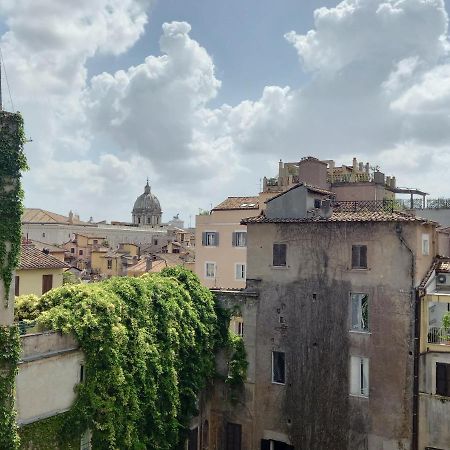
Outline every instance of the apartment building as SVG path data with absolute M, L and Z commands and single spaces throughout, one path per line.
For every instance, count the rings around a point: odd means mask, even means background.
M 192 423 L 191 448 L 223 450 L 261 449 L 356 450 L 415 450 L 418 437 L 415 418 L 417 403 L 414 399 L 414 382 L 417 365 L 415 343 L 415 292 L 430 266 L 436 253 L 436 224 L 388 209 L 383 202 L 340 202 L 339 207 L 329 208 L 325 191 L 320 199 L 322 207 L 311 212 L 308 204 L 318 194 L 296 187 L 270 200 L 264 214 L 242 221 L 247 227 L 247 288 L 242 291 L 217 290 L 216 294 L 223 304 L 235 311 L 242 326 L 249 365 L 246 383 L 237 402 L 231 401 L 225 384 L 217 383 L 209 400 L 201 404 L 200 414 Z

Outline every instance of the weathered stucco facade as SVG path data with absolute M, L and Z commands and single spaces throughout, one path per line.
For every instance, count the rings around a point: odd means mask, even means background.
M 247 290 L 233 294 L 221 292 L 218 297 L 228 304 L 238 305 L 244 325 L 244 336 L 249 362 L 248 380 L 239 401 L 234 407 L 223 401 L 223 389 L 219 385 L 214 394 L 212 403 L 204 408 L 213 419 L 209 427 L 209 450 L 266 449 L 294 448 L 298 450 L 412 450 L 416 431 L 413 426 L 414 346 L 414 324 L 415 288 L 429 268 L 436 245 L 434 225 L 387 214 L 383 220 L 330 220 L 265 223 L 247 223 L 248 237 L 248 259 Z M 366 330 L 352 330 L 352 294 L 365 293 L 368 299 L 368 326 Z M 367 391 L 362 395 L 352 395 L 352 357 L 363 359 Z M 285 371 L 283 383 L 273 382 L 273 352 L 284 353 Z M 365 268 L 352 268 L 352 249 L 354 245 L 367 247 L 367 263 Z M 228 423 L 241 425 L 241 447 L 231 447 L 226 440 Z M 286 244 L 285 266 L 273 266 L 273 243 Z M 429 248 L 423 252 L 423 235 L 429 236 Z

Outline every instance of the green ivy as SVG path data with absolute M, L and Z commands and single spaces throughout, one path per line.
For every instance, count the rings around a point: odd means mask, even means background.
M 230 333 L 229 342 L 229 347 L 230 357 L 228 375 L 224 382 L 231 387 L 230 397 L 232 402 L 236 402 L 238 399 L 246 378 L 247 374 L 248 362 L 247 362 L 245 346 L 242 337 L 232 333 Z
M 5 289 L 5 303 L 8 304 L 9 291 L 12 279 L 12 274 L 18 263 L 21 241 L 21 217 L 23 210 L 22 204 L 23 194 L 20 182 L 21 172 L 28 169 L 23 149 L 25 138 L 22 118 L 20 114 L 0 111 L 0 228 L 0 276 Z
M 63 434 L 63 427 L 67 419 L 68 413 L 64 413 L 29 424 L 19 427 L 19 433 L 20 439 L 23 444 L 21 448 L 28 448 L 32 445 L 33 450 L 79 450 L 80 444 L 81 436 L 76 436 L 71 439 L 67 439 Z
M 245 351 L 241 340 L 229 337 L 227 315 L 217 304 L 211 292 L 201 284 L 193 273 L 181 267 L 165 269 L 161 274 L 146 275 L 140 278 L 118 277 L 98 283 L 64 286 L 49 292 L 39 299 L 34 312 L 26 312 L 43 327 L 75 335 L 85 355 L 85 381 L 76 386 L 77 396 L 71 409 L 62 420 L 60 435 L 67 440 L 73 439 L 87 429 L 91 430 L 93 449 L 138 449 L 171 450 L 182 447 L 190 419 L 198 412 L 196 404 L 199 393 L 215 375 L 215 354 L 222 348 L 233 348 L 230 366 L 229 384 L 235 386 L 243 381 Z
M 19 441 L 16 424 L 16 415 L 14 407 L 15 391 L 15 379 L 17 372 L 17 366 L 21 351 L 19 333 L 17 326 L 4 327 L 0 327 L 0 422 L 0 449 L 15 450 L 19 448 Z

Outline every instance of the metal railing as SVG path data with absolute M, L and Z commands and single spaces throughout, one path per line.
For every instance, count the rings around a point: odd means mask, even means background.
M 435 199 L 427 199 L 426 203 L 426 207 L 429 209 L 450 209 L 450 199 L 448 198 L 439 198 Z
M 20 335 L 24 335 L 29 333 L 32 332 L 36 331 L 37 323 L 34 321 L 19 321 L 18 323 L 19 333 Z
M 428 339 L 428 343 L 430 343 L 442 345 L 449 345 L 450 347 L 450 328 L 443 327 L 439 328 L 435 327 L 430 327 L 432 328 L 429 328 L 427 337 Z
M 331 204 L 334 210 L 340 212 L 392 212 L 399 209 L 397 204 L 395 200 L 368 200 L 366 201 L 335 201 Z

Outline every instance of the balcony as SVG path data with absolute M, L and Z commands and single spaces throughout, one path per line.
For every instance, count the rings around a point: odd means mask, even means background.
M 435 327 L 429 327 L 427 337 L 427 342 L 430 344 L 435 344 L 439 345 L 450 346 L 450 328 L 443 327 L 439 328 Z

